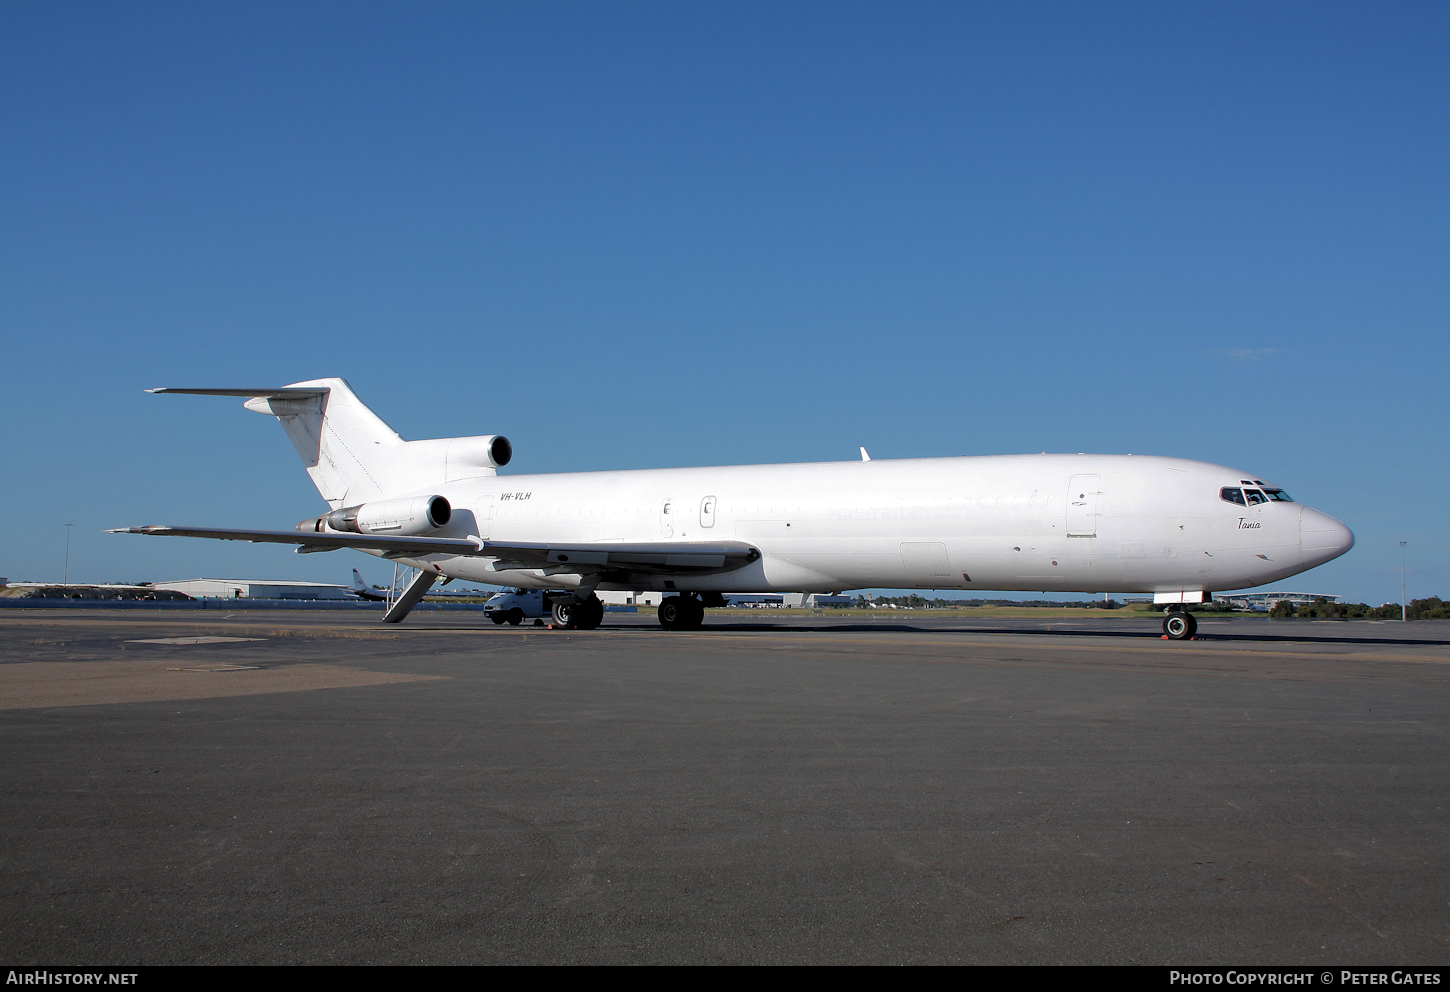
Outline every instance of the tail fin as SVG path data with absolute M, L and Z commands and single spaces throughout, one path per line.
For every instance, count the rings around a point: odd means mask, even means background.
M 374 602 L 388 600 L 388 591 L 373 587 L 364 580 L 357 569 L 352 569 L 353 581 L 350 591 L 361 599 Z
M 240 396 L 249 397 L 244 405 L 255 412 L 276 416 L 301 456 L 319 493 L 333 509 L 374 500 L 404 495 L 446 482 L 497 474 L 495 470 L 509 461 L 512 449 L 505 437 L 489 436 L 406 441 L 358 399 L 347 382 L 340 378 L 321 378 L 274 389 L 152 389 L 147 392 Z
M 388 470 L 398 459 L 399 451 L 406 442 L 357 398 L 346 381 L 340 378 L 325 378 L 293 384 L 286 389 L 314 388 L 320 391 L 319 395 L 304 397 L 287 396 L 283 390 L 254 396 L 244 404 L 249 410 L 276 416 L 301 456 L 318 491 L 333 508 L 357 504 L 394 495 Z

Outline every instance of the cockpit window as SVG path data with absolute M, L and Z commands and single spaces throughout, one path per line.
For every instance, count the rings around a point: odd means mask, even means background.
M 1239 505 L 1246 505 L 1242 489 L 1225 487 L 1221 489 L 1220 494 L 1222 500 Z
M 1286 492 L 1281 489 L 1266 487 L 1265 491 L 1271 501 L 1294 502 Z
M 1247 505 L 1256 505 L 1268 502 L 1268 499 L 1263 492 L 1256 489 L 1245 489 L 1244 493 L 1247 499 Z

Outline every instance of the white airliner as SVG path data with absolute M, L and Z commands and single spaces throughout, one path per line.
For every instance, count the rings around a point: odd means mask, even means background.
M 386 588 L 371 585 L 362 578 L 357 568 L 352 569 L 353 579 L 352 585 L 347 588 L 355 595 L 364 600 L 383 602 L 390 598 L 391 591 Z
M 596 627 L 604 614 L 595 590 L 663 590 L 658 620 L 669 630 L 699 627 L 707 606 L 723 605 L 722 594 L 745 592 L 828 592 L 871 587 L 938 589 L 1151 593 L 1165 608 L 1164 632 L 1174 640 L 1193 636 L 1197 624 L 1182 605 L 1210 600 L 1213 591 L 1247 588 L 1289 577 L 1343 555 L 1355 542 L 1349 529 L 1329 515 L 1292 501 L 1282 488 L 1235 469 L 1175 458 L 1125 455 L 1052 454 L 876 460 L 842 462 L 499 476 L 513 449 L 502 435 L 406 441 L 361 403 L 344 380 L 326 377 L 275 389 L 154 389 L 148 391 L 246 397 L 247 409 L 278 417 L 331 511 L 288 532 L 165 526 L 132 527 L 119 532 L 298 545 L 299 554 L 354 547 L 422 570 L 383 619 L 398 623 L 440 577 L 555 591 L 555 622 L 582 629 Z

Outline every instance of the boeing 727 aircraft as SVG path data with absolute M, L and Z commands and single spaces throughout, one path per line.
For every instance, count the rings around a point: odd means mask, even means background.
M 669 630 L 697 628 L 726 592 L 828 592 L 871 587 L 938 589 L 1151 593 L 1165 608 L 1164 633 L 1176 640 L 1193 636 L 1197 624 L 1182 605 L 1210 600 L 1213 590 L 1238 590 L 1280 580 L 1334 559 L 1353 547 L 1353 533 L 1335 518 L 1291 500 L 1283 488 L 1236 469 L 1169 457 L 1066 454 L 876 460 L 841 462 L 502 476 L 513 449 L 502 435 L 405 441 L 361 402 L 342 378 L 324 378 L 273 389 L 154 389 L 148 391 L 244 397 L 246 409 L 278 417 L 330 511 L 286 531 L 164 526 L 131 527 L 118 532 L 297 545 L 299 554 L 353 547 L 422 570 L 383 619 L 400 622 L 439 578 L 458 578 L 505 586 L 555 590 L 555 622 L 585 629 L 598 626 L 604 612 L 595 590 L 665 591 L 658 619 Z

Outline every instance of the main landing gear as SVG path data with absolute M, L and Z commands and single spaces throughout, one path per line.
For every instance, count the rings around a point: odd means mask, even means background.
M 668 630 L 687 630 L 700 628 L 703 624 L 705 605 L 703 601 L 692 594 L 678 596 L 668 596 L 661 601 L 657 614 L 661 626 Z
M 1180 607 L 1170 606 L 1164 618 L 1162 626 L 1163 632 L 1166 637 L 1173 640 L 1183 640 L 1193 638 L 1196 633 L 1197 625 L 1196 618 Z
M 577 604 L 568 604 L 558 601 L 553 602 L 551 613 L 555 626 L 567 629 L 591 630 L 597 628 L 602 621 L 604 611 L 603 604 L 596 595 L 591 594 L 587 601 Z

